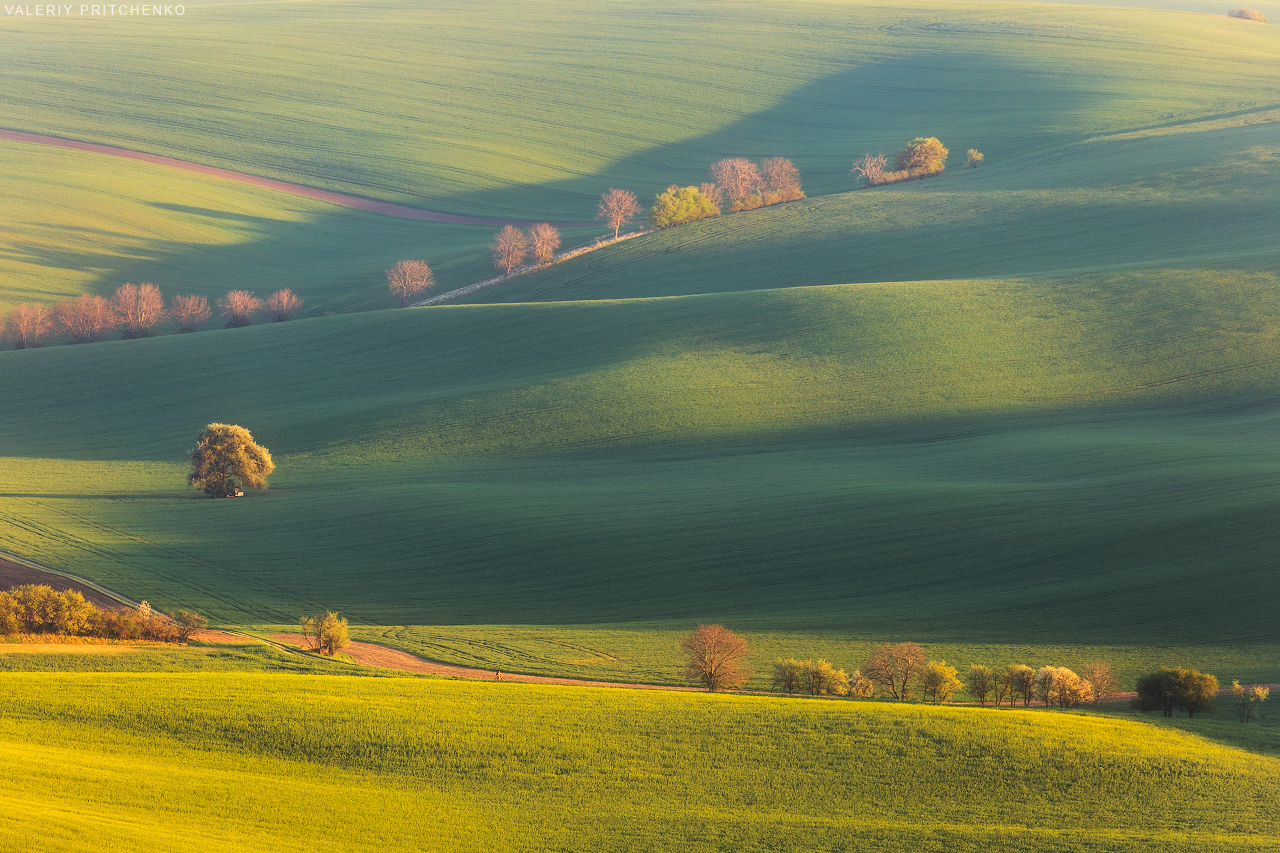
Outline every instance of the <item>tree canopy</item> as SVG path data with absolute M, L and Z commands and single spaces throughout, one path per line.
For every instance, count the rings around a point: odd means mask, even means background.
M 652 225 L 661 228 L 693 221 L 711 216 L 719 215 L 721 211 L 698 187 L 691 186 L 682 188 L 673 185 L 657 197 L 649 216 Z
M 240 494 L 239 487 L 266 489 L 266 477 L 273 473 L 274 467 L 269 451 L 254 441 L 249 431 L 237 425 L 212 423 L 197 438 L 197 445 L 191 454 L 193 470 L 189 478 L 190 485 L 202 489 L 212 497 L 232 497 Z

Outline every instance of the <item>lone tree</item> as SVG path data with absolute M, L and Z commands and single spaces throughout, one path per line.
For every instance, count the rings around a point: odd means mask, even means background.
M 34 348 L 42 345 L 42 339 L 50 332 L 50 314 L 44 307 L 21 304 L 10 311 L 7 317 L 6 328 L 8 337 L 15 349 Z
M 109 302 L 102 297 L 86 294 L 68 302 L 60 303 L 55 309 L 56 322 L 59 327 L 70 335 L 72 343 L 82 343 L 102 341 L 108 331 L 115 327 L 116 319 Z
M 116 290 L 112 302 L 112 308 L 121 330 L 122 337 L 128 339 L 146 337 L 154 334 L 154 328 L 163 318 L 166 312 L 163 297 L 158 287 L 153 284 L 147 283 L 136 285 L 127 283 Z
M 560 233 L 556 228 L 548 223 L 537 223 L 529 229 L 529 238 L 534 259 L 537 263 L 542 264 L 549 262 L 562 244 Z
M 737 157 L 721 159 L 710 167 L 711 176 L 722 189 L 731 203 L 739 202 L 756 193 L 761 184 L 762 177 L 759 167 L 745 158 Z
M 421 260 L 403 260 L 398 262 L 385 272 L 389 291 L 399 302 L 402 308 L 408 306 L 413 296 L 434 285 L 434 276 L 428 264 Z
M 967 169 L 977 168 L 984 160 L 984 154 L 976 149 L 970 148 L 967 152 L 965 167 Z
M 911 695 L 910 689 L 913 678 L 926 665 L 926 656 L 922 647 L 915 643 L 907 642 L 896 644 L 885 644 L 878 647 L 873 651 L 866 666 L 862 671 L 864 676 L 885 688 L 893 698 L 904 701 L 910 699 Z
M 170 305 L 170 314 L 180 325 L 181 333 L 188 333 L 197 331 L 201 325 L 209 320 L 212 314 L 208 301 L 205 296 L 187 295 L 179 295 L 172 299 Z
M 189 478 L 190 485 L 202 489 L 212 497 L 233 497 L 241 495 L 240 487 L 266 489 L 266 477 L 273 473 L 274 467 L 269 451 L 254 441 L 249 431 L 237 425 L 215 423 L 209 425 L 197 438 L 197 446 L 191 453 L 193 470 Z
M 609 227 L 613 229 L 615 238 L 617 238 L 620 228 L 631 221 L 641 210 L 640 206 L 634 194 L 628 191 L 612 188 L 607 192 L 603 194 L 599 203 L 597 219 L 603 219 Z
M 686 676 L 691 680 L 700 683 L 711 692 L 739 687 L 749 679 L 753 672 L 744 664 L 748 654 L 746 641 L 720 624 L 702 624 L 680 641 L 689 658 L 686 668 Z
M 909 143 L 897 156 L 895 163 L 895 170 L 908 172 L 911 177 L 931 175 L 942 171 L 945 167 L 945 161 L 949 152 L 936 137 L 917 137 Z
M 496 267 L 503 270 L 505 274 L 510 275 L 513 270 L 524 262 L 530 248 L 528 238 L 520 229 L 507 224 L 498 234 L 491 248 Z
M 293 319 L 302 309 L 303 301 L 290 289 L 286 288 L 277 291 L 265 300 L 264 309 L 274 322 L 283 322 Z
M 263 302 L 251 292 L 243 290 L 234 290 L 227 293 L 225 297 L 217 302 L 223 317 L 227 318 L 226 328 L 237 328 L 251 325 L 253 317 L 263 306 Z
M 311 616 L 302 617 L 299 624 L 310 649 L 332 656 L 349 645 L 348 620 L 340 617 L 333 610 Z

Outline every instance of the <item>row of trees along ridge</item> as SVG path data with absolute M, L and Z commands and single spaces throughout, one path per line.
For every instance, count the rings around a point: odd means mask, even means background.
M 176 295 L 167 306 L 159 288 L 151 283 L 121 285 L 111 299 L 87 294 L 48 307 L 24 304 L 12 308 L 6 319 L 6 335 L 14 347 L 20 349 L 42 346 L 51 335 L 65 333 L 71 343 L 101 342 L 112 330 L 119 330 L 122 339 L 149 337 L 156 334 L 157 327 L 166 320 L 176 321 L 183 333 L 198 331 L 213 315 L 206 296 Z M 229 328 L 251 325 L 257 314 L 264 313 L 275 322 L 291 320 L 301 312 L 303 301 L 286 287 L 263 300 L 244 290 L 232 290 L 216 303 Z

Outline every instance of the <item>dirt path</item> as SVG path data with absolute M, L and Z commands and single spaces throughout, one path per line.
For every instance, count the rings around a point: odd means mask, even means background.
M 343 651 L 359 664 L 387 669 L 472 680 L 498 681 L 560 685 L 605 687 L 671 691 L 696 691 L 698 688 L 688 687 L 598 681 L 531 675 L 503 672 L 499 674 L 492 670 L 465 667 L 434 661 L 376 644 L 353 640 Z M 283 644 L 302 648 L 303 636 L 296 634 L 269 634 L 268 638 Z
M 60 592 L 70 589 L 80 592 L 84 598 L 100 608 L 118 610 L 125 606 L 121 600 L 109 595 L 100 588 L 78 579 L 20 564 L 0 557 L 0 589 L 27 584 L 46 584 Z
M 88 152 L 130 159 L 179 169 L 365 211 L 399 218 L 442 223 L 496 227 L 508 226 L 529 227 L 533 222 L 442 213 L 351 195 L 253 175 L 158 155 L 100 144 L 14 130 L 0 129 L 0 139 Z M 559 228 L 594 227 L 600 223 L 551 223 Z

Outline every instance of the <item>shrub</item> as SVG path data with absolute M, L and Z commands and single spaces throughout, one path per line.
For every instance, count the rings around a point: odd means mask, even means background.
M 949 153 L 939 140 L 933 137 L 926 138 L 916 137 L 897 156 L 895 162 L 895 170 L 906 173 L 911 177 L 920 177 L 935 174 L 945 169 L 945 161 Z
M 977 168 L 984 161 L 984 155 L 978 150 L 970 148 L 967 152 L 965 167 L 967 169 Z
M 720 209 L 696 187 L 691 186 L 682 188 L 673 185 L 657 197 L 649 215 L 650 223 L 656 227 L 663 228 L 685 223 L 720 214 Z
M 1231 10 L 1227 14 L 1232 17 L 1262 23 L 1267 23 L 1265 16 L 1261 11 L 1245 7 Z
M 730 213 L 756 209 L 764 206 L 765 202 L 761 195 L 750 195 L 740 200 L 733 202 L 728 209 Z
M 176 629 L 178 641 L 185 643 L 189 641 L 193 634 L 208 627 L 208 620 L 195 611 L 181 609 L 174 614 L 173 623 Z

